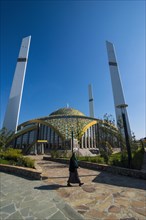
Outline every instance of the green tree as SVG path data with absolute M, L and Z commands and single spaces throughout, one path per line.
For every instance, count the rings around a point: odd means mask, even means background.
M 10 141 L 12 137 L 14 134 L 14 132 L 10 131 L 9 132 L 6 128 L 2 128 L 0 131 L 0 147 L 1 149 L 5 149 L 7 145 Z

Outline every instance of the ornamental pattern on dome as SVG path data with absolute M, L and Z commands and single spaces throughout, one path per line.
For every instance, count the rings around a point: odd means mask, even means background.
M 49 116 L 62 115 L 67 115 L 65 116 L 71 115 L 69 116 L 74 115 L 81 116 L 85 116 L 83 113 L 78 110 L 71 108 L 61 108 L 56 111 L 52 112 Z
M 49 118 L 44 121 L 46 122 L 52 126 L 53 126 L 54 129 L 60 133 L 64 140 L 65 139 L 70 139 L 71 137 L 71 131 L 75 132 L 74 133 L 74 138 L 78 139 L 79 140 L 83 134 L 84 132 L 83 133 L 84 128 L 90 124 L 91 122 L 96 121 L 86 118 L 85 118 L 81 116 L 72 116 L 68 115 L 66 116 L 62 116 L 62 117 L 58 115 L 58 117 L 56 116 L 57 117 L 56 119 L 54 114 L 54 118 L 49 117 Z

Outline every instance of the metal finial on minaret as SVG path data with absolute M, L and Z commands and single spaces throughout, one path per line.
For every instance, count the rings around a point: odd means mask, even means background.
M 7 107 L 3 124 L 3 128 L 4 126 L 7 130 L 16 131 L 17 129 L 17 128 L 19 117 L 21 102 L 22 97 L 23 89 L 24 82 L 26 69 L 28 57 L 29 50 L 31 38 L 31 36 L 29 36 L 27 37 L 22 39 L 21 47 L 20 50 L 18 58 L 12 85 L 8 103 Z
M 94 110 L 93 101 L 94 103 L 92 92 L 92 87 L 90 83 L 88 87 L 89 97 L 89 109 L 90 117 L 93 117 L 94 119 Z
M 106 42 L 107 52 L 108 56 L 109 66 L 111 78 L 113 94 L 114 100 L 115 110 L 117 122 L 117 126 L 118 126 L 121 131 L 122 135 L 124 133 L 120 127 L 118 125 L 119 125 L 118 121 L 122 119 L 122 112 L 119 106 L 127 106 L 125 102 L 122 86 L 120 76 L 117 62 L 115 53 L 114 46 L 113 44 L 107 41 Z M 131 136 L 131 132 L 126 107 L 125 107 L 123 108 L 122 108 L 124 112 L 127 126 L 128 134 L 130 138 Z

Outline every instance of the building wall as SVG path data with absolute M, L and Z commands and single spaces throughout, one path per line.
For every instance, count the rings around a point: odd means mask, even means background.
M 37 151 L 36 149 L 40 149 L 38 151 L 40 152 L 42 151 L 47 152 L 48 150 L 61 149 L 71 149 L 71 139 L 64 139 L 59 135 L 57 131 L 47 125 L 38 123 L 37 125 L 36 123 L 35 129 L 31 130 L 17 136 L 13 142 L 13 147 L 15 148 L 22 149 L 24 153 L 28 154 L 29 152 L 33 153 Z M 97 123 L 91 126 L 87 129 L 79 140 L 78 139 L 75 135 L 75 133 L 73 136 L 74 140 L 78 140 L 78 144 L 80 148 L 91 148 L 89 149 L 95 148 L 99 148 L 99 147 L 103 140 L 107 141 L 113 145 L 113 143 L 117 141 L 116 137 L 112 132 L 108 131 L 107 131 L 106 127 L 101 125 Z M 25 129 L 29 128 L 30 130 L 30 125 L 27 125 Z M 41 140 L 41 143 L 37 143 L 39 142 L 36 140 Z M 42 143 L 42 141 L 47 141 L 47 143 Z M 40 150 L 43 148 L 44 148 L 44 150 Z

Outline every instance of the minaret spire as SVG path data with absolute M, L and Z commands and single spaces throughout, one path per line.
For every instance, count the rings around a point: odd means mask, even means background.
M 20 50 L 18 58 L 12 85 L 8 103 L 7 107 L 3 124 L 3 128 L 4 127 L 10 131 L 16 131 L 17 129 L 18 122 L 19 118 L 20 109 L 24 82 L 26 69 L 28 57 L 29 50 L 31 38 L 31 36 L 29 36 L 24 38 L 23 37 Z
M 89 99 L 89 109 L 90 117 L 93 117 L 94 119 L 94 106 L 93 103 L 94 105 L 93 101 L 94 102 L 93 98 L 92 89 L 92 85 L 90 84 L 88 85 Z
M 111 78 L 112 86 L 114 101 L 116 117 L 117 121 L 117 126 L 120 119 L 121 121 L 122 117 L 122 113 L 126 114 L 125 115 L 125 116 L 127 127 L 129 137 L 131 137 L 131 133 L 130 128 L 128 116 L 126 108 L 129 105 L 126 105 L 123 92 L 120 76 L 119 70 L 115 53 L 114 46 L 113 44 L 107 41 L 106 42 L 107 51 L 109 64 L 110 74 Z M 123 134 L 123 131 L 120 132 Z M 121 130 L 120 126 L 119 129 Z

